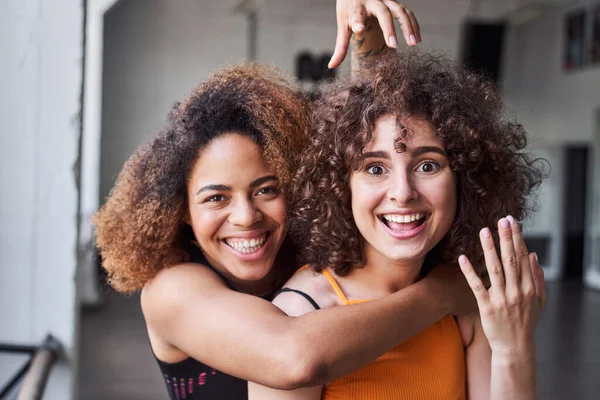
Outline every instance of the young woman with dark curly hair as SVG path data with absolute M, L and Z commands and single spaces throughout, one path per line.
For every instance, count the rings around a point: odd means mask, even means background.
M 473 310 L 474 302 L 464 293 L 467 283 L 456 273 L 444 268 L 418 284 L 378 302 L 340 310 L 327 310 L 297 318 L 290 317 L 266 300 L 297 268 L 294 249 L 287 239 L 286 197 L 291 191 L 291 177 L 297 169 L 297 157 L 307 145 L 308 105 L 297 87 L 274 69 L 248 64 L 226 69 L 210 77 L 173 109 L 166 127 L 127 161 L 104 207 L 95 216 L 97 241 L 111 285 L 120 292 L 141 291 L 141 303 L 152 348 L 162 370 L 171 398 L 247 399 L 247 379 L 284 390 L 323 383 L 353 371 L 448 314 Z M 340 0 L 337 7 L 341 34 L 350 24 L 356 32 L 378 32 L 356 24 L 373 14 L 393 28 L 391 16 L 402 18 L 406 38 L 417 36 L 419 31 L 406 28 L 415 16 L 397 3 L 371 0 L 353 2 Z M 313 343 L 325 332 L 337 345 Z M 340 62 L 339 55 L 344 41 L 339 41 L 333 63 Z M 361 38 L 363 57 L 371 51 Z
M 532 399 L 536 397 L 534 331 L 545 296 L 542 273 L 535 255 L 529 256 L 516 221 L 524 218 L 529 209 L 528 196 L 541 180 L 542 170 L 525 154 L 526 136 L 522 126 L 504 119 L 502 100 L 493 85 L 471 73 L 455 67 L 451 61 L 411 50 L 384 55 L 358 78 L 338 81 L 325 88 L 314 107 L 314 132 L 293 185 L 291 228 L 305 261 L 311 266 L 296 273 L 284 287 L 297 291 L 278 295 L 273 302 L 290 315 L 308 315 L 316 309 L 295 293 L 308 295 L 320 309 L 369 302 L 412 286 L 439 264 L 456 265 L 457 258 L 478 300 L 480 311 L 456 318 L 448 316 L 361 369 L 325 385 L 285 392 L 250 384 L 250 399 Z M 471 264 L 487 266 L 492 287 L 487 291 Z M 491 229 L 497 223 L 503 262 L 498 259 Z M 335 344 L 325 331 L 320 340 Z

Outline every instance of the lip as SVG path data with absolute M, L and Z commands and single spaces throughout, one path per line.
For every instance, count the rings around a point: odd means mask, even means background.
M 258 251 L 249 254 L 240 252 L 235 249 L 227 244 L 223 238 L 222 245 L 226 247 L 235 256 L 242 261 L 254 261 L 258 260 L 264 256 L 270 244 L 272 235 L 270 231 L 265 231 L 259 234 L 252 232 L 251 231 L 252 235 L 236 236 L 231 236 L 231 238 L 253 238 L 262 234 L 266 232 L 269 233 L 262 247 Z
M 379 218 L 378 219 L 380 223 L 384 229 L 392 238 L 404 240 L 413 238 L 419 235 L 425 228 L 428 223 L 429 219 L 428 216 L 421 225 L 414 229 L 407 231 L 395 231 L 391 229 Z M 395 214 L 400 214 L 399 212 Z

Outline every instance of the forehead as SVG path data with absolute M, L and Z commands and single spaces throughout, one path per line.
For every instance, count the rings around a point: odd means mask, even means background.
M 443 141 L 436 135 L 434 126 L 426 120 L 414 118 L 408 118 L 400 121 L 401 125 L 399 125 L 394 115 L 386 115 L 381 117 L 376 121 L 373 132 L 372 139 L 366 146 L 365 151 L 370 151 L 374 149 L 393 149 L 399 138 L 403 136 L 400 142 L 405 144 L 408 149 L 427 145 L 429 146 L 434 145 L 440 147 L 445 150 Z
M 192 180 L 199 181 L 210 181 L 212 182 L 230 180 L 236 177 L 242 178 L 247 175 L 251 176 L 264 173 L 269 172 L 269 168 L 264 160 L 262 148 L 247 136 L 236 133 L 229 133 L 212 140 L 206 147 L 201 150 L 199 156 L 194 165 L 191 176 Z

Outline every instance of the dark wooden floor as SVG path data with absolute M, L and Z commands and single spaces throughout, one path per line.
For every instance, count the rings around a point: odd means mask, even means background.
M 79 385 L 80 399 L 91 400 L 123 399 L 132 400 L 166 399 L 166 393 L 156 364 L 150 350 L 137 296 L 126 298 L 112 292 L 106 292 L 104 305 L 101 309 L 87 311 L 82 314 L 81 355 Z M 600 400 L 600 292 L 582 288 L 579 283 L 551 283 L 547 285 L 548 301 L 537 330 L 536 338 L 538 358 L 539 399 L 544 400 Z

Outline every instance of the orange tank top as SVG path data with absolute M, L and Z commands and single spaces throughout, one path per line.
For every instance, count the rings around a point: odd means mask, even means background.
M 325 400 L 374 400 L 378 399 L 385 400 L 405 399 L 410 400 L 447 400 L 466 399 L 466 389 L 464 343 L 457 324 L 452 316 L 447 316 L 424 331 L 411 338 L 367 365 L 352 373 L 325 386 L 321 398 Z M 329 271 L 324 269 L 323 273 L 344 305 L 360 303 L 369 300 L 348 300 Z

